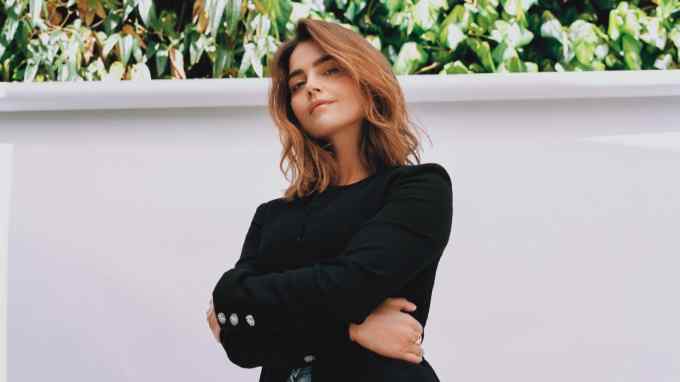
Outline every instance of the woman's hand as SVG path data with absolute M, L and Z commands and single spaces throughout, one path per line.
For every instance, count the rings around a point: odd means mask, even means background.
M 379 306 L 359 325 L 350 323 L 350 338 L 365 348 L 386 357 L 400 359 L 414 363 L 422 363 L 423 351 L 420 342 L 422 338 L 422 325 L 414 318 L 410 314 L 402 312 L 402 310 L 415 311 L 416 305 L 403 298 L 388 298 Z
M 207 312 L 207 319 L 209 327 L 213 334 L 213 335 L 217 341 L 218 342 L 220 342 L 220 330 L 221 330 L 218 322 L 217 321 L 214 310 L 214 306 L 211 299 L 209 303 L 209 307 Z

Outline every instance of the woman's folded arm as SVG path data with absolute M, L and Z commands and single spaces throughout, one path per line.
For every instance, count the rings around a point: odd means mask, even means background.
M 247 266 L 233 268 L 222 275 L 212 293 L 216 312 L 226 318 L 223 327 L 226 339 L 234 329 L 238 332 L 250 331 L 252 338 L 264 338 L 265 333 L 291 333 L 300 335 L 302 346 L 306 346 L 312 351 L 345 335 L 349 323 L 361 323 L 382 301 L 398 292 L 413 277 L 439 259 L 449 239 L 452 222 L 452 182 L 446 170 L 438 164 L 402 167 L 395 174 L 387 191 L 383 208 L 373 217 L 364 223 L 352 237 L 344 251 L 336 258 L 324 260 L 311 266 L 281 272 L 262 274 Z M 247 321 L 240 330 L 230 325 L 229 318 L 233 314 L 240 319 L 252 317 L 256 324 L 249 327 Z
M 349 341 L 349 323 L 344 323 L 328 316 L 324 322 L 320 322 L 312 328 L 296 328 L 288 327 L 283 330 L 265 328 L 256 321 L 255 315 L 245 312 L 221 312 L 215 309 L 221 327 L 220 334 L 220 342 L 231 362 L 243 368 L 266 367 L 284 367 L 304 361 L 311 362 L 320 347 L 329 346 L 345 341 Z M 267 203 L 262 203 L 256 210 L 243 244 L 240 257 L 234 268 L 244 273 L 260 274 L 254 265 L 255 254 L 259 245 L 261 228 L 263 223 Z

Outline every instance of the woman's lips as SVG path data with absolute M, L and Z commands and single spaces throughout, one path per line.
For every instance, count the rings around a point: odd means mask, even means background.
M 328 102 L 320 104 L 314 107 L 311 111 L 311 113 L 313 113 L 320 107 L 334 103 L 336 101 L 330 101 L 332 102 Z

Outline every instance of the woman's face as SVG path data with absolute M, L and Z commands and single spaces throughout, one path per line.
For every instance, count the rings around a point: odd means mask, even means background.
M 350 134 L 354 135 L 358 133 L 364 114 L 361 103 L 362 97 L 349 74 L 332 58 L 323 60 L 325 53 L 315 41 L 311 40 L 298 44 L 291 55 L 289 61 L 290 75 L 288 81 L 288 87 L 291 93 L 291 107 L 295 115 L 305 131 L 315 138 L 331 141 L 345 134 Z M 320 100 L 327 100 L 333 102 L 310 109 L 313 103 Z

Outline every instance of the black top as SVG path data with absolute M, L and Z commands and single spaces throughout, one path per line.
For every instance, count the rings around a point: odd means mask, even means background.
M 262 367 L 259 382 L 284 382 L 291 368 L 312 366 L 312 382 L 344 381 L 439 381 L 426 359 L 420 364 L 384 357 L 362 347 L 349 339 L 348 328 L 350 321 L 359 324 L 387 297 L 403 297 L 416 304 L 418 309 L 410 313 L 425 328 L 437 266 L 449 239 L 452 223 L 452 181 L 446 170 L 436 162 L 424 164 L 386 167 L 360 181 L 347 185 L 333 186 L 320 193 L 286 202 L 282 197 L 260 204 L 256 210 L 243 244 L 240 258 L 234 267 L 222 275 L 213 292 L 213 304 L 221 327 L 220 340 L 230 361 L 243 368 Z

